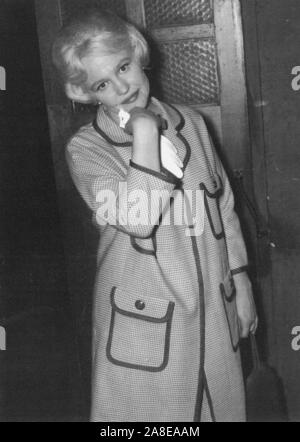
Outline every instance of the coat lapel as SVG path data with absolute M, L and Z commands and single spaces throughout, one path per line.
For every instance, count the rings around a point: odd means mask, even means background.
M 181 132 L 185 125 L 185 121 L 184 117 L 178 109 L 174 106 L 168 105 L 160 102 L 153 97 L 149 108 L 158 114 L 159 114 L 167 121 L 168 125 L 167 129 L 163 133 L 174 145 L 178 149 L 178 154 L 184 165 L 183 171 L 184 171 L 188 163 L 191 154 L 191 150 L 189 144 Z
M 180 157 L 184 164 L 184 168 L 185 170 L 190 157 L 190 147 L 187 141 L 183 136 L 181 132 L 185 125 L 185 119 L 178 109 L 172 106 L 164 104 L 152 97 L 148 108 L 155 113 L 161 115 L 167 122 L 168 127 L 163 134 L 175 145 L 178 150 L 179 157 Z M 112 145 L 118 147 L 132 147 L 132 137 L 124 132 L 112 119 L 108 113 L 102 106 L 99 106 L 96 118 L 93 123 L 93 126 L 99 135 Z
M 103 106 L 100 105 L 97 114 L 96 118 L 93 123 L 93 126 L 97 133 L 109 143 L 114 146 L 119 147 L 132 147 L 132 136 L 125 133 L 123 129 L 118 126 L 113 120 Z

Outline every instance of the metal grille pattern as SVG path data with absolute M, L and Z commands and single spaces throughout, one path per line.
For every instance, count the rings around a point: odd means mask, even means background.
M 161 68 L 159 72 L 159 80 L 162 89 L 163 99 L 167 102 L 173 103 L 196 104 L 211 104 L 219 102 L 219 90 L 217 74 L 217 62 L 216 49 L 214 40 L 202 40 L 194 39 L 167 43 L 163 43 L 160 48 L 161 52 Z
M 154 28 L 172 25 L 187 25 L 207 23 L 211 23 L 213 20 L 213 14 L 210 0 L 144 0 L 147 27 Z
M 77 12 L 78 9 L 93 7 L 98 8 L 104 8 L 112 11 L 124 18 L 126 18 L 126 4 L 124 0 L 61 0 L 60 5 L 61 3 L 62 22 L 64 23 L 72 14 Z

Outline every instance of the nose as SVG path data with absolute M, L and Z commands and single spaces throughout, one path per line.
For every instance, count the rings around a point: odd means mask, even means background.
M 123 95 L 127 93 L 129 89 L 129 86 L 125 79 L 117 77 L 116 78 L 114 83 L 115 85 L 115 90 L 118 95 Z

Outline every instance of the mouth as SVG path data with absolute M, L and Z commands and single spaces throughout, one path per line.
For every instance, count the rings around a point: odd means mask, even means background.
M 122 103 L 122 105 L 124 105 L 132 103 L 135 101 L 136 101 L 137 97 L 138 97 L 139 91 L 137 91 L 131 95 L 125 100 Z

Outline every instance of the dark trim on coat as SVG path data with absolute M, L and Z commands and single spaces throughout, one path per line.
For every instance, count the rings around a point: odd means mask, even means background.
M 191 236 L 192 247 L 196 265 L 197 271 L 198 282 L 199 290 L 199 306 L 200 328 L 200 358 L 199 367 L 198 384 L 195 408 L 194 413 L 194 422 L 201 422 L 201 413 L 203 400 L 204 386 L 204 380 L 205 374 L 204 370 L 205 362 L 205 309 L 204 286 L 203 277 L 201 267 L 200 257 L 195 237 Z
M 186 155 L 183 161 L 183 172 L 184 172 L 189 161 L 191 156 L 191 148 L 188 142 L 184 136 L 180 133 L 182 131 L 185 126 L 185 119 L 184 117 L 178 109 L 173 105 L 168 104 L 169 107 L 175 111 L 178 115 L 180 119 L 179 123 L 175 126 L 175 130 L 177 131 L 176 135 L 179 140 L 183 143 L 186 148 Z
M 185 118 L 178 109 L 174 106 L 169 104 L 161 103 L 162 107 L 169 107 L 174 110 L 177 114 L 179 118 L 179 123 L 175 127 L 176 135 L 182 142 L 185 145 L 187 152 L 183 162 L 183 171 L 184 171 L 189 161 L 191 154 L 191 149 L 185 137 L 179 132 L 184 128 L 185 124 Z M 132 141 L 126 142 L 117 142 L 108 136 L 99 126 L 97 120 L 97 116 L 92 123 L 93 127 L 99 135 L 109 143 L 114 146 L 119 147 L 132 147 Z M 167 175 L 172 181 L 168 181 L 173 183 L 173 179 L 178 181 L 181 181 L 168 171 Z M 168 130 L 165 125 L 163 130 Z M 166 120 L 167 126 L 169 121 Z
M 156 259 L 156 239 L 155 235 L 149 238 L 152 240 L 153 249 L 146 249 L 142 247 L 142 246 L 138 244 L 136 238 L 131 236 L 130 239 L 132 247 L 138 252 L 143 254 L 150 255 L 154 256 Z
M 223 185 L 220 178 L 221 186 L 215 193 L 210 193 L 207 188 L 206 186 L 202 181 L 199 186 L 202 191 L 203 189 L 204 195 L 204 201 L 206 213 L 208 218 L 211 230 L 214 237 L 218 240 L 225 238 L 225 232 L 222 217 L 219 203 L 219 199 L 223 193 Z M 220 221 L 221 227 L 222 229 L 220 233 L 216 233 L 210 209 L 208 201 L 208 197 L 215 201 Z
M 174 110 L 178 115 L 180 119 L 180 120 L 176 127 L 175 128 L 178 132 L 182 130 L 184 128 L 185 124 L 185 119 L 183 115 L 181 113 L 175 106 L 171 104 L 167 104 L 167 106 Z
M 171 301 L 169 301 L 169 304 L 168 309 L 164 317 L 160 318 L 156 318 L 149 316 L 144 315 L 140 313 L 135 313 L 129 312 L 118 307 L 115 302 L 114 299 L 115 292 L 117 287 L 113 287 L 112 291 L 111 292 L 111 305 L 113 309 L 114 310 L 119 313 L 125 316 L 143 320 L 148 322 L 163 323 L 167 321 L 169 319 L 170 313 L 173 309 L 175 304 Z
M 236 352 L 237 351 L 239 347 L 239 343 L 240 339 L 238 339 L 237 343 L 234 343 L 233 340 L 232 330 L 229 318 L 227 309 L 228 305 L 233 303 L 234 301 L 235 303 L 236 295 L 236 288 L 235 288 L 233 279 L 231 279 L 232 291 L 230 295 L 231 296 L 227 296 L 225 288 L 223 283 L 220 284 L 220 290 L 222 297 L 224 308 L 225 313 L 227 321 L 230 337 L 232 347 L 234 352 Z M 238 322 L 238 318 L 236 315 L 236 319 Z
M 210 411 L 212 420 L 214 424 L 216 421 L 216 419 L 213 407 L 213 403 L 209 388 L 206 374 L 205 372 L 204 377 L 204 386 Z
M 232 276 L 233 276 L 237 275 L 241 273 L 248 272 L 249 268 L 250 267 L 246 265 L 241 267 L 240 267 L 233 270 L 231 270 L 231 272 Z
M 175 307 L 175 302 L 169 301 L 167 312 L 163 318 L 155 318 L 140 314 L 137 314 L 120 309 L 115 303 L 114 298 L 116 287 L 113 287 L 111 293 L 111 303 L 112 309 L 111 318 L 108 341 L 106 348 L 106 354 L 107 358 L 112 364 L 123 367 L 133 369 L 141 370 L 151 372 L 159 372 L 165 369 L 168 364 L 169 359 L 170 341 L 171 329 L 174 309 Z M 137 364 L 121 361 L 114 358 L 111 353 L 113 337 L 113 332 L 115 324 L 115 318 L 116 314 L 120 314 L 130 318 L 134 318 L 143 321 L 151 322 L 155 324 L 161 323 L 166 323 L 165 340 L 165 345 L 164 350 L 163 361 L 161 365 L 157 367 Z
M 220 198 L 223 193 L 223 185 L 220 178 L 220 180 L 221 186 L 213 193 L 209 192 L 204 182 L 201 182 L 200 187 L 200 189 L 204 191 L 209 197 L 213 199 L 217 199 Z M 218 184 L 215 181 L 216 185 Z
M 130 166 L 138 170 L 151 175 L 164 181 L 174 185 L 177 185 L 181 180 L 170 174 L 167 176 L 161 173 L 145 167 L 137 164 L 131 160 L 130 161 Z
M 205 315 L 205 304 L 204 285 L 200 256 L 195 236 L 190 236 L 192 247 L 194 257 L 196 266 L 198 283 L 199 291 L 199 305 L 200 339 L 199 338 L 200 346 L 200 359 L 199 363 L 198 386 L 196 392 L 196 398 L 193 422 L 201 422 L 201 412 L 202 408 L 204 391 L 205 383 L 205 324 L 206 320 Z M 191 215 L 191 208 L 189 202 L 187 202 L 187 207 L 189 211 Z
M 130 147 L 132 146 L 132 142 L 117 142 L 111 139 L 99 126 L 97 122 L 97 118 L 95 118 L 92 124 L 97 133 L 109 143 L 117 147 Z

